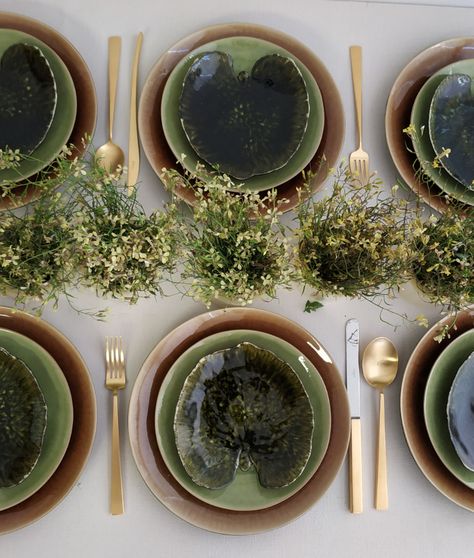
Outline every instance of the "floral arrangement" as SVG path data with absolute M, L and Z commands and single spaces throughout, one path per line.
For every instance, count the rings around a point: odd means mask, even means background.
M 319 296 L 343 295 L 349 297 L 371 298 L 382 293 L 389 294 L 410 278 L 414 253 L 409 242 L 411 230 L 410 223 L 414 215 L 406 201 L 397 197 L 384 195 L 382 181 L 373 175 L 366 184 L 353 180 L 349 168 L 344 164 L 334 171 L 333 188 L 331 193 L 318 200 L 308 199 L 300 203 L 297 212 L 298 226 L 294 231 L 297 242 L 296 255 L 296 266 L 303 282 L 313 288 Z
M 35 186 L 44 192 L 37 202 L 28 206 L 21 217 L 14 211 L 4 212 L 0 225 L 0 293 L 14 295 L 16 304 L 24 304 L 30 299 L 40 300 L 39 310 L 50 301 L 57 303 L 60 296 L 65 294 L 71 302 L 70 288 L 81 284 L 94 288 L 99 294 L 135 302 L 142 296 L 147 297 L 161 292 L 161 281 L 174 271 L 180 252 L 180 227 L 175 217 L 177 209 L 171 203 L 166 212 L 157 212 L 147 215 L 137 199 L 135 190 L 130 195 L 119 173 L 110 176 L 91 155 L 87 160 L 69 159 L 70 149 L 64 149 L 57 159 L 35 181 Z M 3 195 L 13 195 L 14 185 L 2 185 Z M 3 162 L 12 158 L 11 153 L 2 156 Z M 56 191 L 56 187 L 61 184 L 63 189 Z
M 236 195 L 228 191 L 235 186 L 227 175 L 215 175 L 191 179 L 188 174 L 184 177 L 176 171 L 163 169 L 162 179 L 170 190 L 174 191 L 177 185 L 193 188 L 196 200 L 190 211 L 181 211 L 181 223 L 184 231 L 182 248 L 184 252 L 182 278 L 184 285 L 188 285 L 184 293 L 209 305 L 214 299 L 226 299 L 240 305 L 250 304 L 255 297 L 275 298 L 277 287 L 288 287 L 293 277 L 292 267 L 289 261 L 288 244 L 284 229 L 279 221 L 284 200 L 277 201 L 275 189 L 263 197 L 255 193 L 245 191 Z

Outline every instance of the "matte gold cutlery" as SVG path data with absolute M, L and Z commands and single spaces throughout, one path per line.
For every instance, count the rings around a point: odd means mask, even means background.
M 111 391 L 113 396 L 112 431 L 111 475 L 110 506 L 110 512 L 114 515 L 119 515 L 124 512 L 124 508 L 121 465 L 119 423 L 119 403 L 118 394 L 119 390 L 124 389 L 126 384 L 126 374 L 124 353 L 122 339 L 121 337 L 106 337 L 106 344 L 105 354 L 106 362 L 106 375 L 105 386 Z
M 118 167 L 123 166 L 124 162 L 124 152 L 118 145 L 113 142 L 113 130 L 115 111 L 117 86 L 120 62 L 121 46 L 121 37 L 115 36 L 109 38 L 108 43 L 108 55 L 109 59 L 108 64 L 109 103 L 109 138 L 107 142 L 96 150 L 96 158 L 100 165 L 110 173 L 114 173 Z
M 129 140 L 128 171 L 127 184 L 130 194 L 133 186 L 137 183 L 139 174 L 139 145 L 138 138 L 137 115 L 137 90 L 138 72 L 140 56 L 143 39 L 143 33 L 139 32 L 137 39 L 132 68 L 131 81 L 130 106 L 130 121 Z
M 386 450 L 384 395 L 383 389 L 391 384 L 394 380 L 396 376 L 398 368 L 398 354 L 396 348 L 390 340 L 384 337 L 378 337 L 370 342 L 367 346 L 363 354 L 362 364 L 363 374 L 368 384 L 376 389 L 380 390 L 379 399 L 379 421 L 377 450 L 376 473 L 375 496 L 375 507 L 378 511 L 388 509 L 387 461 Z
M 354 97 L 359 148 L 350 154 L 349 163 L 350 169 L 353 179 L 363 184 L 367 184 L 369 177 L 369 156 L 367 152 L 363 150 L 362 143 L 362 48 L 359 46 L 350 46 L 350 52 L 351 66 Z

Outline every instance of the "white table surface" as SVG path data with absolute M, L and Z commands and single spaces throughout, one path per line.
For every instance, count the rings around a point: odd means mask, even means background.
M 364 462 L 364 513 L 356 517 L 348 512 L 347 463 L 342 467 L 334 483 L 319 502 L 301 518 L 274 531 L 254 536 L 232 537 L 205 532 L 175 517 L 151 494 L 137 470 L 128 443 L 125 411 L 122 420 L 126 514 L 115 518 L 108 513 L 110 410 L 109 395 L 103 387 L 103 347 L 105 335 L 122 335 L 126 340 L 129 384 L 122 402 L 124 408 L 143 360 L 160 339 L 180 323 L 204 311 L 203 305 L 178 297 L 142 301 L 134 307 L 97 299 L 92 292 L 79 292 L 77 302 L 84 307 L 108 305 L 112 310 L 106 324 L 76 315 L 64 301 L 57 311 L 47 310 L 43 317 L 62 331 L 74 342 L 88 364 L 96 388 L 98 408 L 97 433 L 92 453 L 79 482 L 61 504 L 41 520 L 14 533 L 0 537 L 1 558 L 44 557 L 126 557 L 130 556 L 233 557 L 383 556 L 387 557 L 464 556 L 472 553 L 472 515 L 449 501 L 430 485 L 414 463 L 403 436 L 399 410 L 401 373 L 386 395 L 390 507 L 385 513 L 373 510 L 373 489 L 377 396 L 365 383 L 362 387 L 363 458 Z M 379 174 L 390 185 L 397 180 L 384 138 L 384 105 L 393 82 L 404 65 L 423 49 L 443 39 L 473 34 L 474 9 L 318 0 L 241 0 L 229 4 L 216 0 L 160 2 L 156 0 L 1 0 L 0 9 L 14 11 L 40 19 L 63 33 L 80 50 L 92 72 L 98 93 L 99 113 L 95 145 L 105 141 L 107 36 L 119 33 L 123 38 L 122 61 L 115 138 L 120 145 L 128 145 L 128 109 L 130 65 L 137 31 L 145 34 L 140 71 L 140 85 L 161 53 L 182 37 L 211 24 L 239 21 L 269 25 L 299 39 L 315 52 L 327 66 L 341 92 L 347 120 L 346 138 L 341 155 L 348 155 L 356 143 L 348 48 L 350 44 L 362 44 L 364 61 L 364 143 Z M 376 335 L 392 337 L 400 352 L 401 371 L 424 330 L 414 325 L 401 325 L 396 331 L 379 320 L 379 311 L 368 303 L 344 300 L 326 300 L 324 308 L 313 314 L 302 313 L 307 296 L 296 291 L 282 292 L 278 301 L 254 305 L 287 316 L 310 330 L 329 349 L 342 373 L 344 369 L 344 323 L 350 316 L 360 319 L 362 348 Z M 165 195 L 157 178 L 143 158 L 140 197 L 147 208 L 160 207 Z M 433 322 L 440 318 L 440 310 L 425 304 L 410 286 L 394 303 L 394 308 L 414 316 L 422 312 Z M 8 305 L 13 301 L 4 297 L 0 303 Z

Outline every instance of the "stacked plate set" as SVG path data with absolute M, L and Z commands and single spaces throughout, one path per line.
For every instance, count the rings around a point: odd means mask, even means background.
M 200 315 L 181 325 L 165 337 L 153 350 L 141 368 L 132 392 L 129 410 L 129 433 L 132 450 L 138 468 L 149 488 L 168 509 L 186 521 L 207 530 L 228 534 L 250 534 L 271 529 L 293 520 L 310 508 L 329 487 L 345 457 L 349 434 L 349 412 L 345 388 L 330 355 L 307 331 L 285 318 L 262 310 L 231 308 Z
M 460 38 L 445 41 L 435 45 L 416 56 L 401 72 L 394 83 L 388 100 L 386 114 L 386 133 L 388 145 L 392 158 L 403 180 L 430 205 L 439 211 L 443 211 L 448 203 L 454 202 L 464 204 L 466 208 L 474 205 L 474 103 L 474 61 L 473 54 L 474 38 Z
M 0 68 L 1 78 L 0 135 L 0 150 L 18 150 L 21 156 L 18 167 L 0 170 L 0 183 L 17 184 L 12 194 L 1 198 L 0 209 L 22 205 L 36 199 L 39 193 L 35 185 L 35 177 L 55 159 L 65 145 L 75 145 L 71 157 L 81 155 L 86 147 L 82 140 L 88 136 L 92 136 L 95 127 L 97 106 L 93 81 L 85 62 L 74 47 L 61 35 L 51 28 L 37 21 L 19 15 L 0 12 Z
M 447 317 L 428 331 L 412 353 L 406 368 L 401 389 L 401 412 L 404 431 L 410 449 L 420 469 L 435 487 L 452 501 L 465 508 L 474 511 L 474 448 L 472 435 L 474 422 L 472 395 L 474 391 L 474 309 L 459 313 L 448 337 L 439 342 L 438 338 L 443 327 L 452 325 L 453 317 Z
M 142 145 L 155 172 L 160 175 L 163 168 L 182 168 L 209 181 L 215 173 L 226 174 L 232 181 L 231 189 L 238 191 L 243 189 L 261 193 L 277 187 L 278 197 L 290 200 L 283 209 L 291 209 L 298 202 L 297 187 L 303 184 L 302 171 L 314 172 L 313 189 L 322 184 L 330 167 L 335 164 L 343 141 L 344 121 L 341 99 L 332 78 L 320 60 L 302 44 L 288 36 L 268 28 L 249 24 L 232 24 L 209 27 L 181 40 L 162 56 L 151 71 L 142 92 L 139 110 L 139 126 Z M 192 204 L 193 192 L 183 187 L 177 192 Z

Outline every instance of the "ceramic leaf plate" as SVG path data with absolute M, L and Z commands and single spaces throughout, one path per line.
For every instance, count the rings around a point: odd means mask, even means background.
M 320 59 L 307 47 L 292 37 L 269 27 L 245 23 L 215 25 L 201 29 L 183 38 L 169 48 L 158 60 L 148 75 L 141 95 L 138 116 L 140 137 L 146 157 L 157 175 L 161 176 L 164 168 L 177 170 L 182 173 L 181 154 L 194 153 L 189 144 L 183 131 L 185 150 L 179 145 L 175 148 L 171 148 L 163 129 L 166 124 L 162 118 L 163 108 L 162 104 L 164 88 L 177 65 L 196 49 L 215 41 L 240 37 L 252 38 L 266 41 L 289 52 L 296 64 L 300 61 L 306 68 L 317 84 L 320 91 L 324 107 L 324 128 L 315 154 L 304 162 L 306 155 L 302 158 L 302 162 L 306 176 L 310 176 L 310 186 L 313 192 L 320 188 L 327 178 L 329 170 L 336 164 L 343 141 L 345 125 L 343 107 L 339 93 L 332 77 Z M 277 192 L 277 200 L 284 200 L 283 210 L 287 211 L 295 207 L 299 201 L 298 191 L 303 185 L 302 167 L 298 164 L 291 174 L 278 183 L 273 173 L 249 179 L 246 186 L 256 191 L 262 191 L 278 185 Z M 181 182 L 176 189 L 176 194 L 190 204 L 195 202 L 194 190 Z M 286 171 L 303 151 L 306 137 L 312 142 L 312 136 L 308 136 L 312 120 L 310 112 L 310 120 L 301 146 L 289 162 L 281 169 Z M 250 187 L 249 183 L 255 179 L 262 180 L 270 177 L 271 181 L 264 186 Z M 173 124 L 168 127 L 171 132 L 182 129 L 178 116 L 177 127 Z M 179 95 L 172 95 L 178 100 L 183 80 L 176 80 Z M 172 118 L 177 112 L 167 111 L 165 116 Z M 192 173 L 195 167 L 191 162 L 190 170 Z M 308 91 L 311 96 L 311 88 L 307 84 Z
M 299 147 L 305 133 L 309 116 L 309 101 L 305 81 L 300 70 L 291 57 L 273 53 L 257 59 L 253 65 L 244 69 L 235 69 L 232 55 L 217 50 L 196 55 L 184 79 L 179 104 L 180 119 L 189 142 L 197 154 L 220 172 L 243 182 L 252 176 L 266 174 L 283 167 L 291 158 Z
M 453 198 L 474 206 L 474 192 L 465 187 L 449 174 L 441 164 L 436 167 L 433 166 L 436 154 L 432 144 L 429 132 L 430 106 L 435 92 L 442 81 L 448 76 L 458 73 L 471 73 L 474 77 L 474 60 L 463 60 L 448 65 L 435 73 L 424 83 L 417 95 L 413 104 L 410 121 L 414 131 L 411 138 L 415 152 L 424 172 L 436 185 Z
M 234 177 L 234 189 L 238 191 L 241 181 L 246 189 L 259 191 L 280 185 L 300 172 L 313 157 L 320 143 L 324 127 L 324 106 L 320 90 L 314 78 L 304 64 L 288 51 L 270 42 L 251 37 L 231 37 L 210 42 L 194 50 L 177 64 L 167 81 L 163 93 L 161 108 L 161 117 L 164 134 L 177 159 L 192 173 L 196 171 L 196 164 L 215 163 L 221 172 L 226 172 Z M 203 71 L 203 64 L 210 65 L 215 57 L 225 58 L 225 76 L 219 80 L 232 84 L 226 88 L 221 84 L 197 93 L 196 73 L 207 76 L 210 71 Z M 276 64 L 275 77 L 261 76 L 265 62 L 276 57 L 283 68 L 291 67 L 291 75 L 286 77 Z M 204 153 L 208 141 L 227 158 L 231 158 L 233 168 L 221 165 L 222 161 Z M 189 133 L 185 130 L 188 114 L 200 120 L 195 126 L 189 126 Z M 247 78 L 243 81 L 238 76 L 248 76 L 254 67 L 257 79 Z M 275 163 L 275 153 L 279 150 L 283 156 L 282 163 Z M 275 91 L 278 79 L 282 82 L 280 89 L 289 89 L 289 93 Z M 212 176 L 214 165 L 207 164 L 204 169 Z M 279 107 L 269 96 L 282 97 Z M 234 140 L 228 133 L 229 124 L 235 131 Z M 233 107 L 247 106 L 246 113 Z M 249 85 L 255 82 L 256 93 Z M 296 92 L 299 103 L 293 102 Z M 278 106 L 279 117 L 274 117 Z M 208 111 L 204 111 L 203 106 L 209 106 Z M 286 115 L 285 122 L 280 118 Z M 260 171 L 254 171 L 260 165 Z
M 34 376 L 25 363 L 9 353 L 4 349 L 0 347 L 0 490 L 17 486 L 25 480 L 35 466 L 41 452 L 46 425 L 47 407 L 43 394 Z
M 249 330 L 233 330 L 210 335 L 192 346 L 179 357 L 170 369 L 159 392 L 156 407 L 156 431 L 158 444 L 165 463 L 177 481 L 194 496 L 212 505 L 232 510 L 254 510 L 267 508 L 285 500 L 295 493 L 310 480 L 323 459 L 329 440 L 331 425 L 331 412 L 327 391 L 319 374 L 309 360 L 293 346 L 273 335 Z M 309 453 L 304 459 L 302 470 L 296 475 L 292 482 L 283 487 L 290 471 L 282 459 L 276 460 L 277 470 L 273 472 L 270 484 L 281 483 L 281 487 L 263 487 L 254 468 L 237 468 L 235 459 L 231 471 L 235 474 L 228 485 L 219 489 L 200 486 L 188 474 L 179 453 L 179 427 L 175 437 L 176 426 L 175 417 L 181 423 L 180 401 L 186 391 L 186 384 L 193 385 L 191 371 L 198 372 L 206 365 L 211 365 L 209 357 L 220 358 L 224 354 L 233 357 L 235 353 L 222 353 L 226 351 L 234 351 L 241 344 L 249 344 L 265 352 L 264 357 L 273 362 L 278 358 L 280 368 L 285 363 L 292 371 L 284 370 L 299 380 L 295 387 L 305 403 L 309 399 L 310 408 L 303 407 L 306 417 L 299 417 L 294 434 L 301 433 L 304 441 L 305 428 L 310 437 Z M 263 403 L 257 405 L 258 396 L 251 401 L 254 412 L 263 404 L 262 415 L 268 410 Z M 230 407 L 232 412 L 239 412 L 239 397 L 236 397 Z M 205 471 L 211 473 L 211 483 L 219 477 L 220 471 Z M 193 401 L 202 398 L 193 390 Z M 285 392 L 293 389 L 284 382 Z M 264 389 L 263 382 L 252 383 Z M 253 380 L 261 380 L 258 375 Z M 220 433 L 225 431 L 220 426 Z M 303 448 L 308 447 L 305 441 Z M 193 404 L 190 410 L 194 412 Z M 285 480 L 281 482 L 282 475 Z
M 473 344 L 471 353 L 458 370 L 449 394 L 447 409 L 448 415 L 448 426 L 454 448 L 465 467 L 474 474 L 474 438 L 473 434 L 474 430 L 474 344 Z
M 44 436 L 36 462 L 29 475 L 20 483 L 7 487 L 0 487 L 0 510 L 12 507 L 28 498 L 47 482 L 59 465 L 69 444 L 73 422 L 73 405 L 70 391 L 63 373 L 52 357 L 39 345 L 27 337 L 18 333 L 4 329 L 0 329 L 0 349 L 14 355 L 15 360 L 27 367 L 38 386 L 44 399 L 46 412 Z
M 87 137 L 93 137 L 97 113 L 97 103 L 92 76 L 84 60 L 74 46 L 61 34 L 53 28 L 37 20 L 16 13 L 0 11 L 0 29 L 7 29 L 25 33 L 41 41 L 51 49 L 64 64 L 72 79 L 77 101 L 77 109 L 71 133 L 67 139 L 67 143 L 74 146 L 68 158 L 82 157 L 88 146 L 87 141 L 82 141 Z M 27 185 L 20 180 L 11 196 L 0 197 L 0 211 L 15 207 L 20 207 L 37 199 L 44 192 L 35 185 L 35 178 L 34 174 L 30 178 L 32 182 Z M 32 161 L 45 161 L 45 155 L 37 156 L 35 151 Z M 39 151 L 48 143 L 50 134 L 45 139 L 38 148 Z M 55 73 L 58 90 L 62 82 Z M 58 104 L 65 97 L 58 92 Z M 58 107 L 55 114 L 61 114 Z M 50 59 L 50 63 L 54 70 L 53 64 Z M 13 180 L 19 175 L 15 174 Z
M 431 370 L 426 386 L 424 398 L 424 418 L 429 436 L 435 450 L 442 462 L 455 477 L 472 489 L 474 489 L 474 473 L 465 468 L 457 454 L 451 440 L 448 424 L 448 401 L 450 390 L 458 370 L 474 349 L 474 330 L 470 330 L 453 340 L 438 357 Z
M 444 78 L 435 91 L 430 107 L 429 130 L 431 142 L 444 168 L 459 182 L 473 192 L 474 190 L 474 83 L 470 75 L 457 73 Z M 445 149 L 449 149 L 449 155 L 444 157 Z
M 63 457 L 56 469 L 47 481 L 30 496 L 19 503 L 0 511 L 0 534 L 7 533 L 23 527 L 37 520 L 56 507 L 75 486 L 89 456 L 94 438 L 96 422 L 96 402 L 92 382 L 86 366 L 77 350 L 59 331 L 45 321 L 16 309 L 0 307 L 0 327 L 11 333 L 16 333 L 37 344 L 56 362 L 65 378 L 72 399 L 73 417 L 70 439 Z M 23 351 L 30 344 L 16 343 L 8 347 L 11 353 L 17 353 L 26 363 L 28 358 L 32 358 L 32 369 L 38 361 L 39 353 Z M 49 459 L 47 452 L 42 452 L 37 465 L 25 483 L 33 476 L 43 456 Z M 1 343 L 6 348 L 12 337 L 3 337 Z M 64 401 L 64 397 L 57 393 L 58 401 Z M 43 388 L 48 405 L 47 389 Z M 48 424 L 44 443 L 47 444 Z M 41 383 L 37 368 L 36 373 Z
M 314 505 L 332 483 L 346 455 L 349 437 L 349 411 L 346 391 L 340 375 L 330 355 L 312 335 L 297 324 L 279 315 L 262 310 L 241 308 L 229 308 L 201 314 L 177 327 L 158 343 L 144 363 L 136 379 L 130 400 L 128 425 L 131 447 L 136 464 L 148 487 L 166 508 L 182 519 L 200 528 L 224 534 L 244 534 L 257 533 L 278 527 L 295 519 Z M 307 482 L 289 498 L 265 509 L 242 511 L 224 509 L 204 502 L 186 491 L 169 471 L 157 444 L 155 418 L 157 398 L 162 384 L 171 366 L 188 348 L 214 334 L 243 329 L 270 334 L 289 343 L 317 369 L 326 388 L 331 410 L 331 427 L 328 447 L 320 464 Z
M 29 155 L 42 141 L 50 128 L 56 108 L 57 96 L 56 85 L 54 75 L 47 59 L 37 46 L 19 42 L 6 47 L 0 58 L 0 149 L 8 149 L 18 150 L 25 155 Z
M 28 34 L 9 29 L 0 29 L 0 54 L 7 52 L 10 48 L 22 45 L 39 50 L 47 61 L 53 75 L 57 94 L 57 102 L 50 126 L 41 142 L 20 164 L 17 168 L 0 171 L 0 188 L 2 181 L 18 181 L 29 177 L 38 172 L 56 157 L 69 138 L 76 118 L 77 100 L 74 84 L 68 69 L 56 53 L 43 42 Z M 11 119 L 2 127 L 7 138 L 11 129 L 18 129 Z M 33 129 L 29 126 L 21 126 L 25 140 L 28 142 Z M 6 110 L 10 111 L 8 98 L 4 96 L 3 101 Z M 0 141 L 0 149 L 2 143 L 10 143 L 4 139 Z M 20 152 L 25 153 L 20 147 Z

